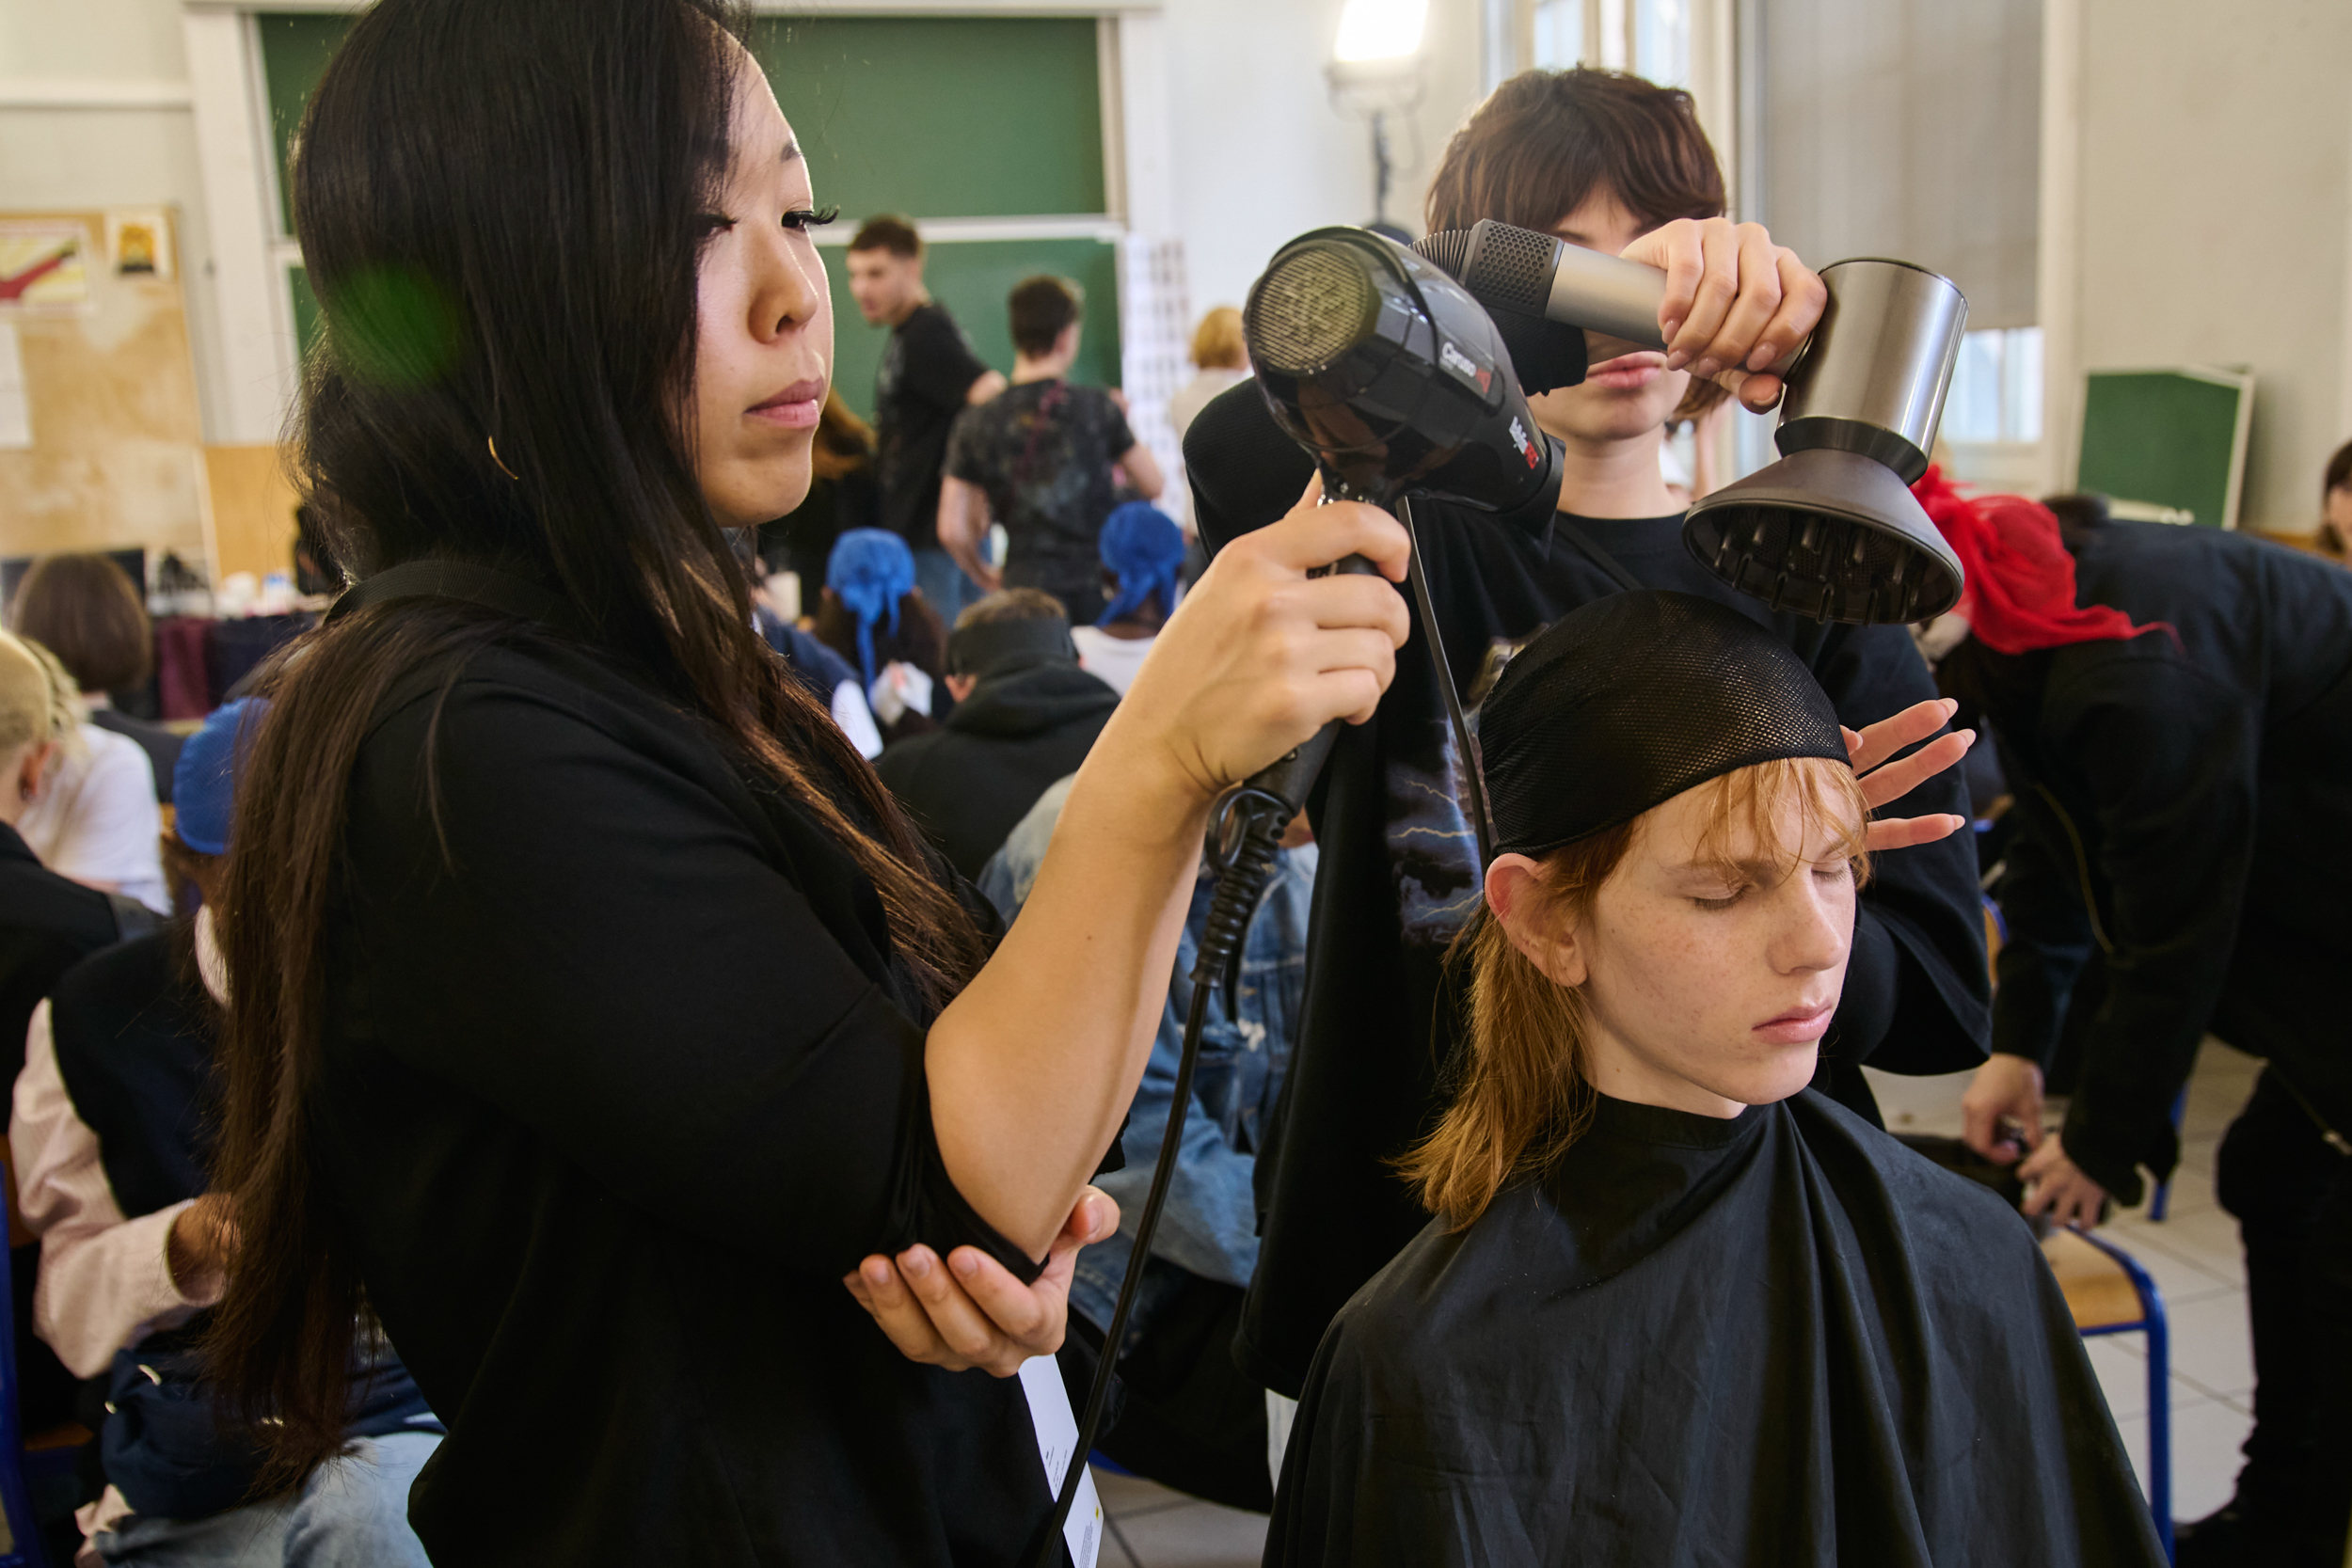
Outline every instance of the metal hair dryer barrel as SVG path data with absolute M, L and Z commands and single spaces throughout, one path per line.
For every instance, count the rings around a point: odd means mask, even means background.
M 1789 369 L 1775 443 L 1784 454 L 1822 448 L 1857 452 L 1891 468 L 1908 484 L 1925 474 L 1965 325 L 1967 305 L 1959 289 L 1947 278 L 1906 262 L 1870 258 L 1838 261 L 1821 271 L 1830 297 L 1824 315 L 1797 362 Z

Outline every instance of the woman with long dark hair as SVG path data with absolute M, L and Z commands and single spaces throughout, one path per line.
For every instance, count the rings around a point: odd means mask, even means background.
M 788 513 L 805 488 L 833 339 L 807 168 L 732 15 L 713 0 L 387 0 L 358 19 L 310 103 L 293 179 L 294 216 L 327 327 L 304 386 L 300 463 L 355 587 L 271 673 L 219 913 L 231 993 L 220 1172 L 240 1236 L 212 1343 L 217 1378 L 292 1478 L 340 1447 L 360 1338 L 381 1326 L 450 1432 L 411 1497 L 411 1519 L 436 1562 L 1001 1563 L 1032 1546 L 1049 1495 L 1016 1366 L 1058 1342 L 1072 1246 L 1108 1227 L 1083 1185 L 1110 1146 L 1150 1050 L 1212 798 L 1334 718 L 1369 716 L 1406 628 L 1400 599 L 1380 581 L 1305 572 L 1357 550 L 1402 577 L 1402 531 L 1367 507 L 1309 507 L 1221 561 L 1181 611 L 1081 773 L 1022 922 L 1000 941 L 830 721 L 755 636 L 744 580 L 722 531 Z

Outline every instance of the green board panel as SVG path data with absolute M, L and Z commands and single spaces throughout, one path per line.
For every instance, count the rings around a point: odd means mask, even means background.
M 769 19 L 755 25 L 754 46 L 809 158 L 818 195 L 853 217 L 884 211 L 931 217 L 1099 214 L 1106 209 L 1096 24 L 1093 19 L 901 18 Z M 262 13 L 255 17 L 280 179 L 282 231 L 293 232 L 284 199 L 286 161 L 307 100 L 352 22 L 346 14 Z
M 2093 372 L 2088 378 L 2078 480 L 2079 489 L 2191 512 L 2198 526 L 2228 526 L 2228 493 L 2243 455 L 2237 451 L 2241 399 L 2251 395 L 2234 382 L 2185 372 Z
M 278 177 L 280 233 L 293 233 L 287 169 L 291 149 L 310 95 L 354 20 L 350 15 L 265 13 L 255 16 Z
M 902 18 L 775 19 L 755 24 L 753 44 L 808 158 L 818 200 L 837 203 L 851 220 L 883 211 L 932 217 L 1102 214 L 1106 206 L 1095 19 Z
M 1072 379 L 1086 384 L 1113 387 L 1120 384 L 1117 246 L 1089 239 L 1067 240 L 952 243 L 928 246 L 925 281 L 932 295 L 952 313 L 984 363 L 1009 374 L 1013 361 L 1007 301 L 1012 288 L 1025 277 L 1050 272 L 1075 281 L 1084 289 L 1085 312 L 1080 353 Z M 835 384 L 844 399 L 863 417 L 872 418 L 875 376 L 888 331 L 866 325 L 848 289 L 845 250 L 828 245 L 820 248 L 827 267 L 835 318 Z
M 307 269 L 298 264 L 289 268 L 287 273 L 298 355 L 306 357 L 314 345 L 323 327 L 323 314 L 317 299 L 307 279 Z

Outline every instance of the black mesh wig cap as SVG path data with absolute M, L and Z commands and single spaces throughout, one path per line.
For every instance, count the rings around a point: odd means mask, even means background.
M 1709 779 L 1772 759 L 1817 757 L 1845 763 L 1849 755 L 1831 703 L 1798 655 L 1756 622 L 1715 601 L 1678 593 L 1647 590 L 1616 594 L 1577 609 L 1539 635 L 1508 665 L 1480 712 L 1480 749 L 1494 826 L 1493 851 L 1539 855 L 1628 820 Z

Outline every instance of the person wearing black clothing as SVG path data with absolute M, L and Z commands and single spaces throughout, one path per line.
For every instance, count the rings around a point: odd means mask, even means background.
M 22 1213 L 46 1264 L 29 1316 L 34 1330 L 73 1371 L 94 1382 L 79 1411 L 98 1432 L 95 1506 L 77 1514 L 92 1549 L 108 1563 L 277 1565 L 290 1561 L 423 1567 L 423 1551 L 404 1519 L 407 1487 L 438 1441 L 439 1425 L 393 1355 L 378 1354 L 353 1370 L 364 1386 L 345 1432 L 355 1445 L 294 1496 L 254 1497 L 260 1468 L 252 1448 L 211 1422 L 197 1346 L 234 1236 L 230 1202 L 207 1179 L 219 1108 L 215 1047 L 227 986 L 209 904 L 189 919 L 93 954 L 67 971 L 32 1023 L 12 1102 L 8 1134 Z M 257 716 L 250 701 L 219 708 L 181 752 L 177 821 L 165 848 L 176 879 L 217 898 L 234 792 L 239 735 Z
M 1493 833 L 1459 955 L 1470 1016 L 1450 1104 L 1402 1167 L 1436 1219 L 1343 1309 L 1319 1349 L 1285 1460 L 1265 1560 L 1278 1568 L 1519 1563 L 2033 1564 L 2157 1568 L 2165 1556 L 2071 1315 L 2029 1229 L 1987 1188 L 1934 1165 L 1807 1086 L 1849 968 L 1870 814 L 1835 710 L 1795 650 L 1747 616 L 1696 595 L 1639 591 L 1571 610 L 1509 664 L 1480 714 Z
M 967 608 L 949 641 L 947 685 L 957 703 L 943 726 L 887 746 L 875 767 L 882 781 L 960 873 L 974 879 L 1050 784 L 1078 769 L 1120 701 L 1117 691 L 1083 669 L 1058 602 L 1035 590 L 1005 590 Z
M 1930 505 L 1972 576 L 2002 590 L 1963 601 L 1975 631 L 1938 666 L 1945 687 L 1983 715 L 1997 740 L 2020 822 L 1997 892 L 2010 934 L 1999 956 L 1993 1050 L 1964 1104 L 1969 1143 L 2004 1162 L 2020 1157 L 2002 1118 L 2019 1123 L 2033 1149 L 2017 1168 L 2034 1186 L 2026 1206 L 2070 1224 L 2098 1224 L 2108 1197 L 2128 1205 L 2173 1170 L 2180 1149 L 2171 1112 L 2207 1033 L 2267 1062 L 2251 1101 L 2225 1135 L 2217 1163 L 2217 1196 L 2242 1227 L 2256 1370 L 2255 1423 L 2232 1504 L 2182 1534 L 2182 1563 L 2341 1564 L 2352 1506 L 2352 1049 L 2343 1024 L 2343 982 L 2352 957 L 2341 912 L 2352 846 L 2352 578 L 2327 562 L 2237 532 L 2113 522 L 2080 531 L 2071 562 L 2048 511 L 2015 497 L 1959 498 L 1945 490 Z M 2063 1039 L 2079 1048 L 2080 1067 L 2061 1131 L 2042 1136 L 2042 1078 Z M 1970 544 L 1969 530 L 2002 542 L 1997 553 Z
M 1301 508 L 1203 580 L 1084 766 L 1022 920 L 1002 933 L 754 627 L 745 582 L 723 534 L 789 512 L 802 494 L 833 341 L 809 170 L 731 11 L 705 0 L 573 0 L 564 6 L 382 0 L 357 19 L 310 99 L 290 184 L 327 342 L 306 383 L 298 465 L 366 574 L 262 681 L 271 704 L 252 745 L 218 917 L 235 1003 L 225 1022 L 217 1183 L 235 1196 L 236 1252 L 205 1346 L 208 1373 L 288 1479 L 314 1471 L 342 1446 L 356 1323 L 378 1323 L 450 1432 L 410 1494 L 409 1517 L 435 1563 L 1015 1565 L 1044 1548 L 1050 1485 L 1036 1421 L 1067 1399 L 1044 1356 L 1059 1346 L 1074 1249 L 1117 1223 L 1086 1180 L 1103 1163 L 1147 1059 L 1213 799 L 1333 719 L 1369 714 L 1404 635 L 1402 531 L 1370 507 Z M 373 306 L 389 268 L 430 290 L 464 345 L 444 358 Z M 1363 551 L 1389 578 L 1309 578 L 1313 563 Z M 1070 1540 L 1100 1525 L 1082 1498 Z
M 11 634 L 0 630 L 0 1068 L 12 1079 L 22 1067 L 30 1018 L 61 974 L 85 956 L 152 927 L 153 914 L 126 895 L 103 893 L 48 870 L 13 826 L 42 787 L 44 775 L 73 723 L 69 679 L 52 657 Z M 33 1332 L 32 1299 L 38 1277 L 39 1247 L 31 1244 L 11 1248 L 19 1415 L 28 1434 L 71 1420 L 77 1382 Z
M 21 1065 L 26 1024 L 35 1007 L 63 970 L 87 954 L 151 927 L 154 918 L 132 900 L 98 891 L 47 870 L 14 827 L 26 807 L 39 796 L 48 768 L 73 726 L 69 686 L 63 671 L 21 639 L 0 631 L 0 1068 L 12 1074 Z
M 891 328 L 875 383 L 877 471 L 880 486 L 881 527 L 901 534 L 916 554 L 919 585 L 935 610 L 949 623 L 976 593 L 938 534 L 943 471 L 953 422 L 966 407 L 978 406 L 1006 389 L 1006 376 L 982 363 L 947 310 L 932 300 L 923 286 L 923 243 L 910 222 L 886 214 L 866 220 L 850 245 L 847 262 L 851 291 L 867 324 Z
M 1114 394 L 1068 381 L 1082 333 L 1081 304 L 1075 284 L 1042 275 L 1016 286 L 1009 304 L 1017 361 L 1009 391 L 959 416 L 947 448 L 939 524 L 939 540 L 976 580 L 987 585 L 1041 589 L 1059 599 L 1073 626 L 1092 626 L 1104 607 L 1099 558 L 1100 532 L 1118 501 L 1118 473 L 1146 500 L 1159 496 L 1165 483 L 1151 451 L 1136 438 Z M 982 560 L 979 548 L 993 522 L 1002 522 L 1008 539 L 1001 572 Z
M 1479 876 L 1450 726 L 1426 648 L 1408 646 L 1375 722 L 1343 736 L 1311 806 L 1321 853 L 1304 1021 L 1277 1125 L 1256 1166 L 1264 1239 L 1236 1354 L 1274 1391 L 1295 1396 L 1324 1328 L 1343 1302 L 1421 1228 L 1422 1213 L 1391 1163 L 1427 1127 L 1457 1026 L 1439 960 L 1474 898 Z M 1828 626 L 1769 611 L 1713 577 L 1684 548 L 1656 454 L 1669 415 L 1699 399 L 1696 377 L 1656 353 L 1597 362 L 1586 381 L 1530 400 L 1539 424 L 1565 447 L 1559 511 L 1541 499 L 1511 515 L 1441 503 L 1416 504 L 1417 535 L 1448 667 L 1466 687 L 1496 643 L 1515 643 L 1581 605 L 1636 587 L 1669 588 L 1718 600 L 1770 626 L 1804 657 L 1850 729 L 1873 732 L 1872 760 L 1940 730 L 1947 710 L 1903 627 Z M 1500 88 L 1450 145 L 1430 194 L 1429 228 L 1465 228 L 1485 215 L 1554 230 L 1578 243 L 1677 268 L 1702 245 L 1709 264 L 1736 271 L 1740 295 L 1716 318 L 1781 343 L 1802 338 L 1823 298 L 1819 281 L 1754 226 L 1668 221 L 1677 212 L 1721 209 L 1722 179 L 1684 95 L 1610 71 L 1529 72 Z M 1973 850 L 1961 837 L 1962 784 L 1940 773 L 1966 745 L 1949 736 L 1866 781 L 1877 806 L 1914 824 L 1878 823 L 1872 847 L 1890 850 L 1861 900 L 1851 973 L 1820 1060 L 1823 1091 L 1875 1121 L 1862 1064 L 1910 1074 L 1961 1070 L 1983 1060 L 1988 988 Z M 1310 459 L 1276 429 L 1254 383 L 1214 399 L 1185 440 L 1201 538 L 1215 551 L 1273 518 L 1309 479 Z M 1745 402 L 1767 405 L 1779 395 L 1776 377 L 1721 372 Z M 1750 362 L 1752 337 L 1731 357 L 1689 352 L 1693 367 Z M 1645 126 L 1649 150 L 1625 141 L 1624 126 Z M 1661 168 L 1688 188 L 1660 189 Z

